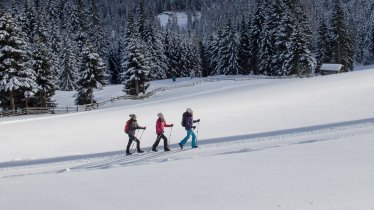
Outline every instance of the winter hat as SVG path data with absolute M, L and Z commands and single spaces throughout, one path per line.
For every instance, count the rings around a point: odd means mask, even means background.
M 159 117 L 163 117 L 163 114 L 162 113 L 158 113 L 157 116 Z
M 186 112 L 187 111 L 189 113 L 193 114 L 193 112 L 191 108 L 187 108 Z
M 136 115 L 134 114 L 130 114 L 129 117 L 132 118 L 136 118 Z

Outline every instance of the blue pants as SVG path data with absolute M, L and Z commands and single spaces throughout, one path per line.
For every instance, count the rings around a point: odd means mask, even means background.
M 192 147 L 195 147 L 196 145 L 196 136 L 192 129 L 191 130 L 187 130 L 187 136 L 179 143 L 183 145 L 186 144 L 186 143 L 192 134 Z

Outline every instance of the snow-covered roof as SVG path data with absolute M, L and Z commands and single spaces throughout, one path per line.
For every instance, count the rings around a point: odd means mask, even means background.
M 343 65 L 341 64 L 322 64 L 321 68 L 320 69 L 320 70 L 327 71 L 340 71 L 342 69 Z

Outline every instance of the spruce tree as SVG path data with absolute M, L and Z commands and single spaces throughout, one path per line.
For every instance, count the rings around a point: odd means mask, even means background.
M 10 14 L 5 14 L 0 17 L 0 46 L 2 46 L 0 50 L 0 92 L 7 97 L 7 103 L 1 105 L 4 107 L 10 107 L 13 111 L 18 106 L 22 106 L 21 101 L 25 96 L 25 92 L 36 92 L 37 88 L 35 72 L 30 66 L 29 58 L 26 50 L 27 43 L 22 38 L 20 27 L 17 26 L 16 21 Z
M 36 73 L 36 81 L 38 85 L 38 89 L 35 95 L 34 106 L 43 107 L 49 107 L 55 105 L 52 99 L 56 91 L 57 87 L 54 83 L 54 77 L 52 69 L 51 60 L 49 56 L 45 45 L 38 35 L 35 38 L 35 48 L 33 54 L 33 58 L 34 62 L 33 64 L 33 68 Z
M 106 83 L 105 65 L 102 60 L 98 53 L 95 52 L 93 47 L 89 46 L 83 49 L 83 56 L 82 65 L 79 74 L 79 78 L 77 83 L 78 87 L 77 92 L 75 103 L 78 105 L 97 103 L 94 99 L 94 95 L 93 93 L 95 89 L 101 90 Z
M 249 33 L 249 59 L 248 63 L 249 69 L 253 74 L 258 75 L 259 73 L 259 67 L 260 59 L 259 61 L 260 43 L 260 37 L 263 25 L 264 19 L 261 15 L 261 8 L 259 3 L 258 3 L 255 10 L 253 18 L 251 19 Z
M 126 52 L 128 53 L 127 60 L 123 63 L 123 67 L 124 71 L 122 75 L 124 79 L 124 92 L 129 95 L 137 95 L 141 92 L 145 93 L 145 92 L 149 86 L 148 81 L 148 77 L 149 71 L 146 65 L 145 61 L 143 48 L 140 43 L 139 39 L 135 38 L 136 37 L 131 37 L 128 43 Z
M 229 18 L 227 26 L 225 27 L 223 31 L 221 40 L 219 44 L 218 63 L 217 67 L 215 68 L 214 73 L 216 75 L 238 75 L 241 70 L 239 62 L 238 54 L 239 38 L 237 34 L 234 30 L 232 26 L 231 20 Z
M 123 81 L 124 87 L 123 91 L 130 95 L 137 95 L 141 92 L 145 93 L 145 92 L 149 86 L 148 79 L 149 73 L 149 69 L 146 64 L 146 60 L 144 56 L 145 53 L 143 44 L 143 40 L 141 39 L 135 24 L 134 18 L 130 15 L 128 19 L 127 30 L 125 40 L 126 48 L 124 53 L 127 55 L 123 57 L 122 66 L 123 71 L 121 76 Z
M 245 19 L 243 15 L 241 22 L 239 31 L 240 37 L 238 53 L 239 63 L 241 70 L 240 74 L 249 74 L 250 72 L 249 62 L 250 56 L 250 45 L 249 30 Z
M 76 89 L 76 85 L 77 71 L 78 66 L 76 56 L 75 58 L 73 49 L 72 44 L 72 42 L 69 35 L 65 34 L 63 38 L 63 44 L 64 48 L 62 50 L 60 54 L 61 65 L 61 71 L 59 75 L 59 83 L 58 83 L 60 90 L 67 91 L 72 91 Z
M 342 8 L 340 0 L 335 0 L 334 5 L 333 13 L 331 21 L 331 50 L 332 50 L 331 61 L 333 63 L 338 63 L 344 66 L 342 70 L 344 72 L 348 71 L 353 70 L 353 66 L 354 60 L 353 61 L 354 54 L 351 37 L 346 19 L 344 12 Z
M 318 37 L 317 43 L 316 62 L 317 60 L 316 72 L 314 73 L 319 73 L 320 67 L 321 67 L 323 63 L 327 63 L 330 62 L 331 58 L 331 50 L 330 43 L 327 26 L 326 25 L 323 20 L 320 20 L 320 22 L 318 32 L 319 36 Z
M 288 4 L 285 5 L 285 9 L 283 11 L 283 21 L 281 22 L 285 27 L 284 33 L 289 32 L 287 41 L 285 46 L 288 52 L 284 52 L 284 60 L 282 67 L 282 75 L 294 75 L 301 76 L 308 75 L 312 73 L 312 66 L 313 62 L 310 50 L 311 36 L 310 27 L 309 29 L 308 19 L 303 10 L 300 4 L 299 0 L 290 0 Z

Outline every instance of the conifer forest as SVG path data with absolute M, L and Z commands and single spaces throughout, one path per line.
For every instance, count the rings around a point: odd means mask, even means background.
M 150 81 L 177 77 L 204 77 L 216 75 L 254 75 L 303 77 L 317 75 L 322 63 L 338 63 L 344 65 L 343 72 L 353 71 L 355 65 L 374 65 L 374 0 L 43 0 L 0 0 L 0 106 L 3 110 L 20 108 L 27 106 L 42 107 L 58 106 L 52 98 L 56 91 L 76 91 L 75 103 L 80 105 L 95 103 L 94 91 L 110 84 L 122 84 L 124 94 L 137 95 L 146 92 Z M 181 24 L 177 14 L 185 14 L 185 24 Z M 162 15 L 170 17 L 166 22 L 162 20 Z

